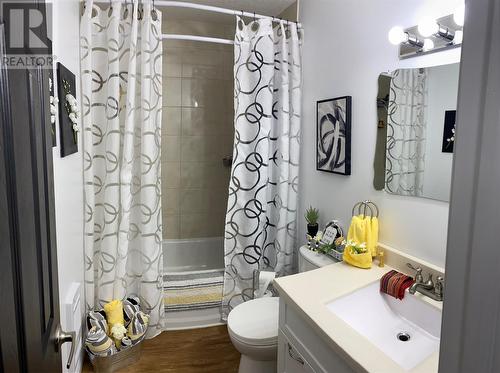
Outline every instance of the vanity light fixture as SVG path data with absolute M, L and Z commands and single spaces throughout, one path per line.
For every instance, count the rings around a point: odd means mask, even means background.
M 461 45 L 463 37 L 463 23 L 464 7 L 458 7 L 454 13 L 443 17 L 437 18 L 430 16 L 424 17 L 416 26 L 405 28 L 398 26 L 393 27 L 389 32 L 388 37 L 391 43 L 399 46 L 399 58 L 402 59 L 413 57 L 458 47 Z
M 424 41 L 422 49 L 425 52 L 429 51 L 433 49 L 435 45 L 432 39 L 426 38 Z
M 422 36 L 427 38 L 433 36 L 441 38 L 446 40 L 449 42 L 453 41 L 455 35 L 454 31 L 450 30 L 449 28 L 438 23 L 435 18 L 429 17 L 425 17 L 427 18 L 422 19 L 418 26 L 418 31 Z
M 403 30 L 403 28 L 399 26 L 395 26 L 389 31 L 388 36 L 390 43 L 394 45 L 398 45 L 402 43 L 410 45 L 416 48 L 421 48 L 424 46 L 424 42 L 420 40 L 414 35 L 408 32 Z
M 457 30 L 455 33 L 455 38 L 454 36 L 453 43 L 456 44 L 461 44 L 463 40 L 463 31 L 461 30 Z
M 453 15 L 453 19 L 457 26 L 463 26 L 464 24 L 465 12 L 465 4 L 460 5 L 455 11 Z

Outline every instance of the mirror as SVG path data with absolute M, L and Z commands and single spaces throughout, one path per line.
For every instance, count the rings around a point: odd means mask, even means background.
M 455 121 L 459 74 L 459 63 L 425 68 L 400 69 L 390 73 L 382 73 L 378 80 L 377 111 L 377 139 L 374 166 L 374 188 L 394 194 L 430 198 L 445 201 L 449 201 L 455 132 Z

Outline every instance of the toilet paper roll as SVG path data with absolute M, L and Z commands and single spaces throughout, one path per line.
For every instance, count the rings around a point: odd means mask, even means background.
M 261 271 L 259 275 L 258 287 L 259 288 L 255 290 L 254 297 L 256 298 L 262 298 L 267 289 L 269 285 L 273 280 L 275 277 L 275 272 L 265 271 Z

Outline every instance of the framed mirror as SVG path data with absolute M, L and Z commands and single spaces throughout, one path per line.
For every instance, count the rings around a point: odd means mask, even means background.
M 455 122 L 459 75 L 459 63 L 423 68 L 401 69 L 388 73 L 382 73 L 378 80 L 377 111 L 377 140 L 374 164 L 374 187 L 378 190 L 384 190 L 389 193 L 401 195 L 430 198 L 445 201 L 449 201 L 455 132 Z

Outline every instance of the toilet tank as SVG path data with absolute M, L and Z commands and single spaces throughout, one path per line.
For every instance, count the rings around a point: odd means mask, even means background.
M 310 250 L 305 245 L 299 248 L 299 253 L 298 262 L 299 272 L 304 272 L 322 267 L 326 265 L 332 264 L 338 262 L 331 257 L 324 254 L 314 252 Z

